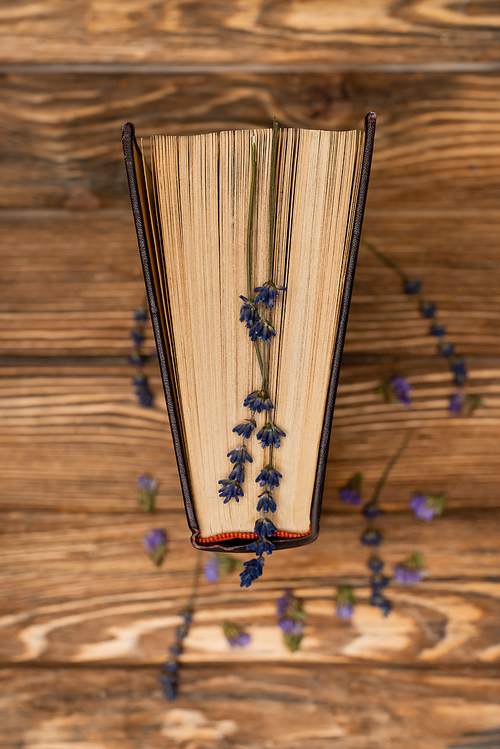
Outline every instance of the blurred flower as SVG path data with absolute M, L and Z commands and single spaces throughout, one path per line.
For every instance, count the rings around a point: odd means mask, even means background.
M 465 394 L 462 392 L 457 392 L 450 397 L 449 406 L 449 413 L 458 415 L 469 416 L 478 408 L 484 405 L 480 396 L 473 394 Z
M 338 587 L 335 599 L 336 605 L 336 609 L 335 613 L 338 618 L 349 620 L 351 619 L 355 609 L 356 600 L 351 586 L 347 585 L 342 585 Z
M 137 480 L 138 494 L 136 500 L 143 510 L 147 512 L 153 512 L 158 488 L 158 482 L 157 480 L 146 475 L 142 475 Z
M 427 521 L 431 521 L 434 517 L 442 514 L 446 501 L 446 493 L 441 493 L 440 495 L 422 494 L 414 494 L 409 503 L 409 507 L 413 510 L 415 517 Z
M 277 600 L 277 609 L 278 625 L 283 633 L 283 639 L 286 646 L 291 652 L 296 652 L 300 647 L 303 636 L 304 621 L 306 614 L 303 608 L 303 601 L 295 596 L 289 589 L 284 591 L 284 595 Z
M 409 394 L 413 388 L 403 376 L 398 375 L 393 377 L 390 381 L 384 381 L 376 388 L 376 392 L 382 395 L 387 403 L 399 403 L 405 405 L 411 405 L 411 401 Z
M 339 497 L 343 503 L 353 505 L 359 505 L 361 502 L 360 489 L 362 481 L 362 473 L 355 473 L 348 481 L 345 486 L 339 489 Z
M 167 536 L 164 529 L 155 529 L 148 532 L 143 539 L 143 544 L 146 551 L 154 563 L 157 567 L 161 566 L 167 552 L 168 542 Z
M 373 528 L 368 528 L 360 535 L 360 541 L 362 545 L 369 546 L 378 547 L 383 540 L 383 536 L 381 532 Z
M 394 581 L 407 585 L 412 585 L 421 581 L 423 575 L 424 563 L 422 552 L 414 552 L 408 559 L 403 562 L 397 564 L 394 568 Z
M 223 621 L 221 626 L 224 634 L 228 642 L 231 647 L 245 647 L 251 642 L 251 635 L 245 631 L 243 627 L 227 620 Z

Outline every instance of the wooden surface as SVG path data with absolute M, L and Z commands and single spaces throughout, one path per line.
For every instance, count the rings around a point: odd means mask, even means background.
M 500 184 L 498 47 L 500 19 L 495 3 L 423 0 L 406 3 L 246 2 L 23 2 L 3 3 L 0 69 L 2 137 L 0 208 L 2 271 L 0 278 L 0 420 L 1 471 L 0 746 L 9 749 L 225 748 L 492 749 L 500 746 L 499 499 L 500 358 L 498 237 Z M 358 266 L 334 421 L 320 538 L 314 545 L 273 555 L 260 582 L 243 592 L 235 572 L 214 585 L 202 581 L 193 627 L 186 643 L 180 699 L 172 705 L 162 699 L 156 676 L 187 598 L 196 554 L 190 545 L 155 358 L 146 367 L 156 399 L 154 410 L 137 406 L 129 363 L 131 312 L 143 298 L 143 287 L 118 134 L 123 121 L 134 120 L 140 136 L 267 125 L 275 113 L 282 125 L 325 128 L 357 128 L 370 108 L 380 115 L 364 234 L 422 282 L 470 370 L 467 392 L 481 394 L 485 405 L 472 418 L 452 417 L 446 412 L 452 379 L 414 303 L 402 294 L 398 278 L 363 248 Z M 429 574 L 417 588 L 390 587 L 393 613 L 385 620 L 370 606 L 359 512 L 338 502 L 337 490 L 356 470 L 364 473 L 363 495 L 368 498 L 390 456 L 409 431 L 413 439 L 382 493 L 387 570 L 417 549 L 423 550 Z M 308 616 L 302 650 L 292 655 L 283 646 L 275 618 L 275 599 L 289 586 L 305 599 Z M 430 524 L 415 520 L 406 506 L 412 492 L 448 492 L 444 516 Z M 378 382 L 398 372 L 414 386 L 412 407 L 387 405 L 373 392 Z M 142 550 L 142 536 L 151 527 L 166 527 L 171 547 L 163 568 L 156 571 Z M 145 471 L 161 480 L 156 516 L 145 515 L 135 504 L 135 480 Z M 337 584 L 353 584 L 360 602 L 351 624 L 334 619 L 333 595 Z M 228 617 L 249 628 L 253 642 L 246 651 L 231 650 L 220 633 L 220 621 Z M 154 348 L 150 333 L 144 350 Z

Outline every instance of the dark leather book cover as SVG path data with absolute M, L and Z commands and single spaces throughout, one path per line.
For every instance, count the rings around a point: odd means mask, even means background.
M 159 361 L 181 486 L 192 543 L 195 548 L 208 551 L 246 552 L 247 543 L 257 535 L 252 533 L 206 543 L 201 539 L 191 494 L 190 483 L 176 393 L 173 385 L 172 368 L 163 315 L 159 305 L 159 282 L 153 259 L 153 233 L 147 199 L 147 192 L 142 163 L 142 156 L 135 138 L 135 126 L 131 123 L 125 123 L 122 127 L 122 140 L 133 213 Z M 305 545 L 315 540 L 318 535 L 324 484 L 337 386 L 351 298 L 369 178 L 375 132 L 376 114 L 370 111 L 365 118 L 365 140 L 361 175 L 341 304 L 339 322 L 336 333 L 332 363 L 318 453 L 311 509 L 311 522 L 309 534 L 295 537 L 274 536 L 273 540 L 276 550 Z

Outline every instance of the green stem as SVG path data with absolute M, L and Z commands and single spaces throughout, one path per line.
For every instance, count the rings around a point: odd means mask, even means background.
M 255 136 L 252 136 L 251 151 L 252 170 L 250 191 L 248 219 L 247 226 L 247 239 L 246 243 L 247 249 L 247 284 L 248 298 L 252 299 L 251 264 L 251 241 L 254 209 L 257 167 L 257 156 Z
M 273 275 L 274 253 L 274 224 L 275 202 L 275 191 L 276 171 L 277 151 L 278 129 L 278 124 L 275 116 L 273 119 L 273 132 L 272 149 L 271 170 L 270 191 L 269 214 L 269 265 L 268 280 L 271 281 Z
M 404 281 L 408 281 L 409 278 L 404 272 L 393 260 L 388 257 L 374 245 L 366 240 L 362 238 L 361 242 L 380 260 L 386 265 L 396 272 Z
M 392 469 L 399 459 L 406 448 L 410 440 L 410 435 L 407 435 L 403 441 L 403 442 L 394 455 L 390 460 L 387 465 L 381 478 L 376 486 L 371 502 L 371 504 L 376 504 L 381 491 Z
M 265 375 L 265 371 L 264 364 L 261 353 L 258 341 L 258 339 L 254 340 L 254 344 L 261 373 L 263 379 L 263 383 L 262 388 L 264 388 L 266 380 Z

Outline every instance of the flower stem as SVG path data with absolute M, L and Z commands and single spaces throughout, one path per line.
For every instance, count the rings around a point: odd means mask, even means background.
M 386 265 L 395 271 L 405 282 L 409 281 L 409 278 L 404 272 L 392 259 L 388 257 L 374 245 L 370 242 L 362 238 L 361 242 L 379 259 Z
M 398 449 L 388 463 L 383 473 L 381 478 L 375 488 L 373 496 L 371 500 L 371 504 L 375 505 L 382 489 L 392 469 L 397 462 L 408 445 L 410 439 L 410 435 L 407 435 Z
M 251 143 L 251 158 L 252 168 L 248 216 L 247 229 L 247 239 L 246 243 L 247 249 L 247 283 L 248 299 L 251 299 L 253 291 L 252 289 L 251 270 L 251 242 L 253 221 L 256 183 L 257 163 L 257 158 L 256 141 L 255 136 L 252 136 Z
M 196 556 L 195 567 L 193 573 L 192 585 L 190 595 L 187 606 L 188 611 L 194 609 L 194 605 L 197 594 L 200 576 L 202 564 L 202 554 L 197 552 Z
M 271 167 L 270 190 L 269 215 L 269 261 L 268 280 L 272 280 L 274 260 L 274 224 L 275 202 L 275 191 L 276 173 L 277 151 L 278 129 L 278 124 L 275 116 L 273 119 L 273 131 L 272 148 Z

